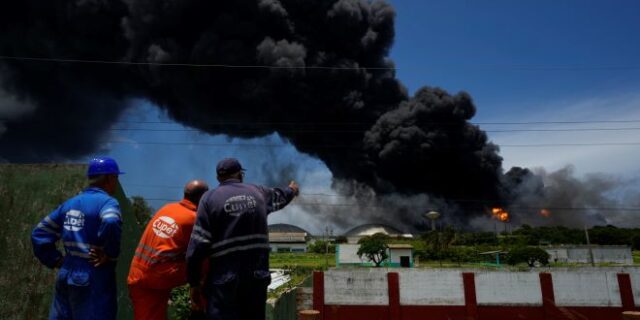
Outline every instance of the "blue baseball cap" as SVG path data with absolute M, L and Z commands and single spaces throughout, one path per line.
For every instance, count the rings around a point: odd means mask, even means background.
M 245 169 L 243 168 L 238 160 L 234 158 L 226 158 L 220 161 L 219 161 L 216 167 L 216 171 L 217 175 L 222 176 L 229 174 L 232 174 L 241 171 L 245 171 Z
M 90 160 L 88 166 L 87 175 L 88 177 L 100 175 L 116 174 L 117 175 L 123 174 L 125 173 L 120 171 L 118 165 L 115 160 L 109 157 L 97 157 Z

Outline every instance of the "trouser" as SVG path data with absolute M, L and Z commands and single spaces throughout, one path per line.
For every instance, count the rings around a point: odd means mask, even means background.
M 134 284 L 135 285 L 129 285 L 129 294 L 133 304 L 134 312 L 134 320 L 163 320 L 167 319 L 167 305 L 170 297 L 171 289 L 155 289 L 147 288 L 143 286 Z
M 79 270 L 67 269 L 63 267 L 58 273 L 55 288 L 55 295 L 51 307 L 49 317 L 50 320 L 115 320 L 117 313 L 117 305 L 115 275 L 114 270 Z
M 210 275 L 204 293 L 207 298 L 207 319 L 212 320 L 265 320 L 265 306 L 267 291 L 267 287 L 270 282 L 270 275 L 268 271 L 260 270 L 251 272 L 240 272 L 230 271 L 217 275 Z

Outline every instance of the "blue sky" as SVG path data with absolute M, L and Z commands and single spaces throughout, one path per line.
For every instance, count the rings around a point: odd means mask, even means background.
M 482 1 L 462 0 L 432 1 L 396 0 L 391 2 L 396 9 L 396 40 L 390 55 L 398 67 L 397 75 L 411 93 L 423 86 L 439 86 L 452 92 L 469 91 L 479 111 L 474 119 L 501 148 L 505 170 L 512 166 L 543 167 L 553 171 L 572 164 L 580 175 L 595 172 L 639 178 L 640 145 L 540 147 L 522 146 L 532 144 L 629 143 L 640 142 L 640 130 L 618 130 L 640 126 L 640 122 L 630 122 L 496 125 L 490 122 L 607 121 L 640 120 L 640 2 L 629 0 L 605 1 L 577 0 Z M 204 178 L 214 185 L 214 166 L 219 159 L 229 156 L 238 157 L 248 168 L 247 181 L 259 183 L 275 182 L 270 173 L 294 166 L 300 169 L 295 179 L 301 183 L 303 192 L 319 194 L 335 194 L 330 188 L 331 175 L 320 161 L 299 153 L 277 136 L 264 137 L 273 148 L 250 148 L 241 145 L 253 142 L 233 138 L 234 146 L 224 146 L 231 138 L 186 131 L 114 131 L 111 140 L 125 142 L 106 145 L 109 154 L 117 159 L 127 174 L 121 178 L 128 195 L 144 195 L 156 209 L 170 199 L 180 199 L 182 185 L 191 178 Z M 189 129 L 174 123 L 147 101 L 135 100 L 116 128 Z M 298 224 L 312 231 L 324 230 L 322 217 L 300 212 L 293 206 L 274 216 L 270 221 Z M 177 142 L 194 141 L 209 145 L 187 146 L 148 145 L 143 142 Z M 586 129 L 590 131 L 504 131 L 513 130 Z M 145 121 L 153 123 L 132 124 L 127 121 Z M 290 178 L 282 177 L 283 184 Z

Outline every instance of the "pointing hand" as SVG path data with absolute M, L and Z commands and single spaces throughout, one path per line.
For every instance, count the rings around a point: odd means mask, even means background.
M 289 188 L 290 188 L 294 191 L 294 195 L 297 196 L 299 193 L 299 186 L 295 181 L 291 181 L 289 184 Z

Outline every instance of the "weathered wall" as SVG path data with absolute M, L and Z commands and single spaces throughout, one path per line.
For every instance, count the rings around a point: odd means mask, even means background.
M 325 296 L 325 300 L 327 304 L 364 305 L 388 305 L 387 284 L 387 270 L 379 268 L 358 268 L 360 269 L 336 270 L 325 274 L 325 286 L 331 289 L 331 293 Z
M 359 244 L 339 244 L 336 251 L 337 259 L 337 265 L 352 264 L 362 264 L 364 261 L 361 260 L 357 254 L 359 248 Z
M 540 281 L 538 273 L 528 272 L 494 272 L 484 271 L 475 273 L 475 285 L 478 305 L 529 305 L 542 306 L 542 301 Z
M 549 272 L 514 272 L 504 271 L 437 269 L 397 269 L 379 268 L 346 270 L 334 269 L 324 273 L 316 273 L 314 281 L 314 308 L 322 311 L 322 319 L 397 319 L 474 319 L 478 320 L 523 319 L 539 320 L 550 319 L 565 319 L 602 320 L 619 319 L 622 310 L 640 310 L 640 268 L 622 267 L 617 268 L 584 268 L 544 270 Z
M 464 291 L 459 271 L 455 270 L 436 270 L 426 273 L 421 270 L 406 270 L 402 269 L 400 274 L 399 281 L 402 292 L 400 296 L 400 303 L 404 305 L 464 305 Z
M 593 254 L 594 261 L 597 263 L 615 263 L 628 265 L 632 265 L 633 263 L 631 248 L 627 246 L 593 246 L 591 250 Z M 551 261 L 575 263 L 591 263 L 591 258 L 589 248 L 585 246 L 569 246 L 565 247 L 553 247 L 544 249 L 551 255 Z

